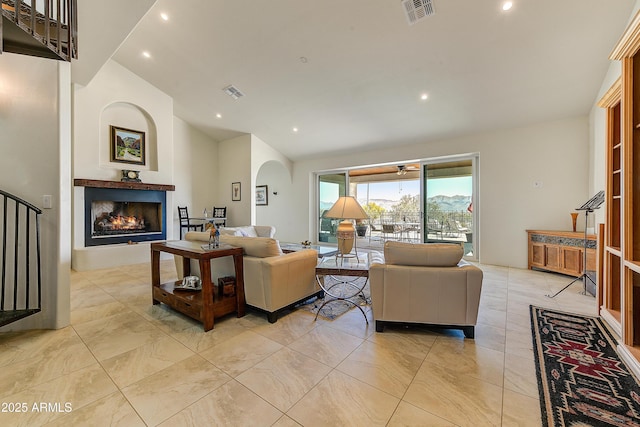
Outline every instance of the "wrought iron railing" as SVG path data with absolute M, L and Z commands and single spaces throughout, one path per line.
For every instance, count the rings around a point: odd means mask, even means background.
M 61 58 L 67 61 L 77 57 L 77 0 L 2 0 L 2 14 L 55 53 Z M 29 54 L 27 47 L 24 52 L 16 52 Z
M 384 212 L 368 220 L 356 220 L 356 231 L 361 237 L 382 235 L 387 238 L 416 241 L 441 241 L 445 240 L 471 242 L 473 230 L 473 214 L 467 210 L 447 210 L 441 208 L 428 211 L 425 218 L 422 212 L 409 210 L 403 211 Z M 319 237 L 319 242 L 335 242 L 336 232 L 340 219 L 326 218 L 320 218 Z
M 20 319 L 39 312 L 42 304 L 41 252 L 40 245 L 40 216 L 42 212 L 39 208 L 23 200 L 4 191 L 0 190 L 2 225 L 0 232 L 1 249 L 0 260 L 0 327 Z
M 423 220 L 423 212 L 409 211 L 385 212 L 371 222 L 375 224 L 408 222 L 411 223 L 420 223 L 422 221 L 433 224 L 437 224 L 446 229 L 454 229 L 462 227 L 472 229 L 473 214 L 465 210 L 449 210 L 439 209 L 436 211 L 428 211 L 426 216 Z

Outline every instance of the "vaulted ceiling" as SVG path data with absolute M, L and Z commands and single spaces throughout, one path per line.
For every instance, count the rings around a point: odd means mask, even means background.
M 247 2 L 228 0 L 156 0 L 111 58 L 174 98 L 175 114 L 219 141 L 250 132 L 293 160 L 400 144 L 423 143 L 475 133 L 589 114 L 610 63 L 607 56 L 624 30 L 636 0 L 597 1 L 593 0 L 514 0 L 511 10 L 503 12 L 501 0 L 433 0 L 435 14 L 409 26 L 400 0 L 258 0 Z M 222 91 L 227 85 L 234 85 L 245 95 L 236 100 Z M 91 49 L 92 37 L 80 41 L 81 56 Z

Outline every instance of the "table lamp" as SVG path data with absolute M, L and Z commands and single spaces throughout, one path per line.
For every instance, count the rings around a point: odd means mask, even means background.
M 338 256 L 343 257 L 349 254 L 354 247 L 356 231 L 354 226 L 352 220 L 356 219 L 369 219 L 367 214 L 358 202 L 353 196 L 341 196 L 335 203 L 323 216 L 327 218 L 331 218 L 342 219 L 337 229 L 336 234 L 338 245 Z M 355 245 L 355 255 L 358 259 L 357 247 L 357 242 Z

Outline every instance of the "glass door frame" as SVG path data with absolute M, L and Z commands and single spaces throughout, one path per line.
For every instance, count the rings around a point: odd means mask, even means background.
M 329 241 L 325 241 L 321 236 L 323 229 L 323 220 L 321 216 L 321 208 L 320 204 L 321 192 L 320 186 L 322 177 L 329 175 L 344 175 L 344 189 L 339 191 L 338 197 L 348 195 L 349 191 L 349 171 L 346 169 L 341 169 L 339 170 L 326 171 L 320 172 L 316 172 L 315 176 L 316 182 L 315 213 L 315 235 L 318 243 L 324 244 L 337 245 L 337 241 L 331 241 L 331 235 L 335 232 L 329 231 L 328 235 Z M 328 221 L 337 227 L 337 220 L 326 220 Z
M 421 219 L 421 228 L 423 231 L 423 242 L 427 241 L 428 234 L 425 219 L 427 213 L 425 208 L 427 195 L 425 186 L 426 182 L 426 178 L 424 175 L 425 166 L 464 160 L 471 160 L 472 164 L 472 196 L 471 200 L 472 206 L 472 240 L 471 244 L 473 256 L 464 255 L 463 259 L 476 262 L 479 261 L 479 249 L 480 233 L 479 220 L 480 216 L 479 207 L 480 194 L 479 189 L 479 153 L 464 154 L 425 159 L 420 162 L 420 200 L 422 212 Z

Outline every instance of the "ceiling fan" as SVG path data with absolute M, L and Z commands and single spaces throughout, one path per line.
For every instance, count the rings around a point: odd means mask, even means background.
M 397 175 L 405 175 L 407 172 L 412 171 L 418 171 L 419 169 L 417 165 L 409 164 L 411 165 L 397 165 Z

